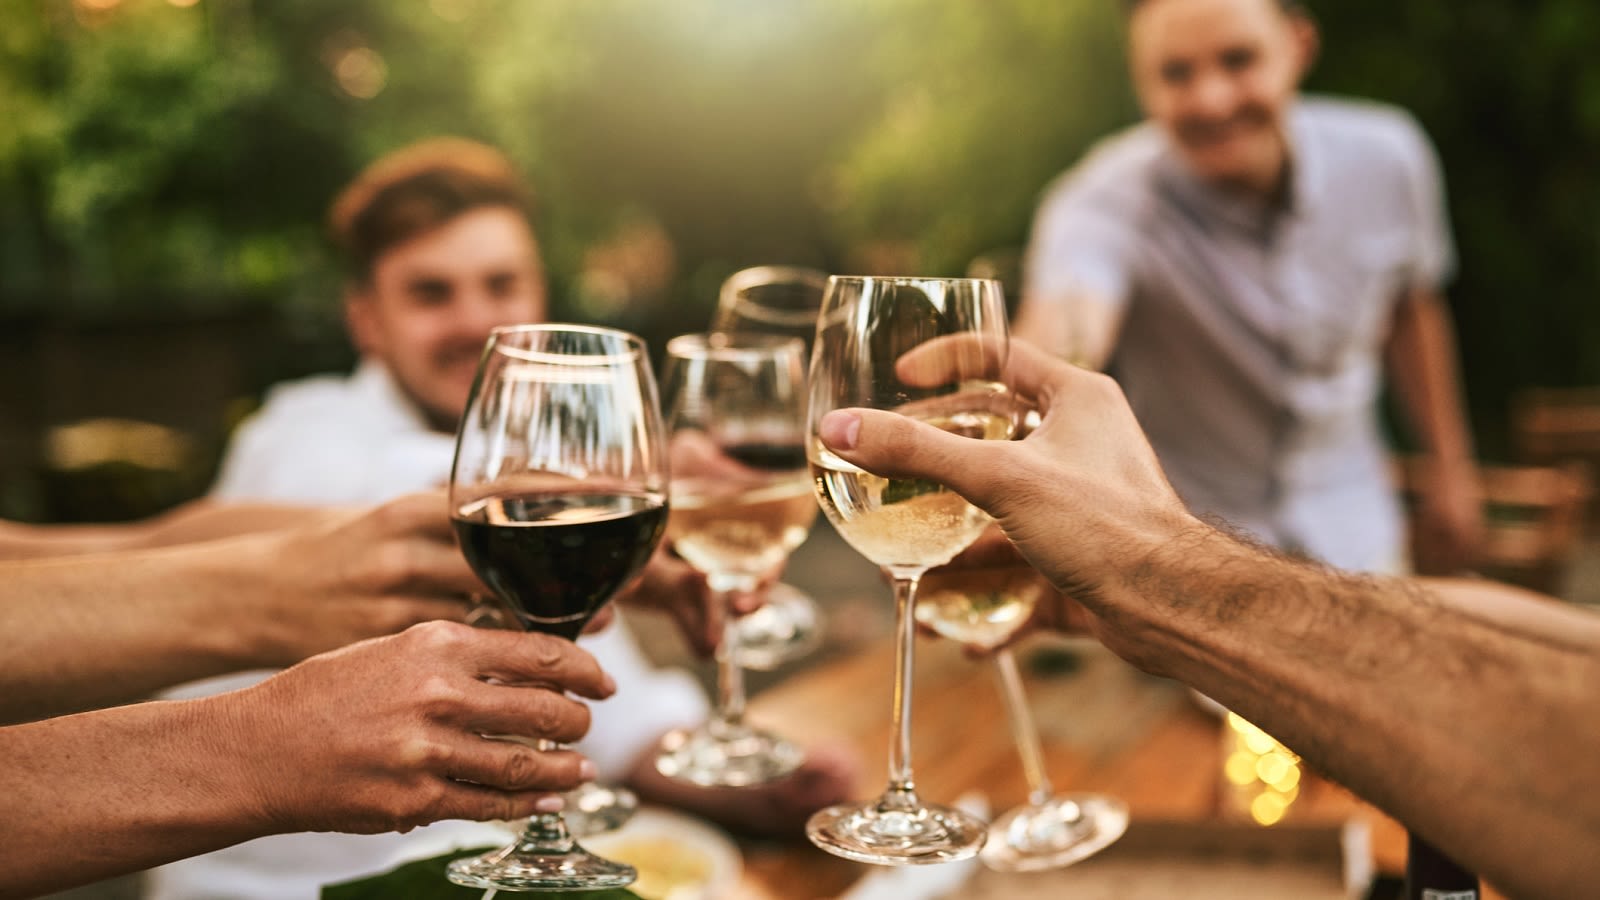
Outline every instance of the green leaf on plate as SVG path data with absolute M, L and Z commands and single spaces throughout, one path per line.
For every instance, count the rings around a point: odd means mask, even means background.
M 321 900 L 394 900 L 399 897 L 408 900 L 481 900 L 485 893 L 483 889 L 467 888 L 452 884 L 446 878 L 445 871 L 447 864 L 458 858 L 482 854 L 492 847 L 459 851 L 403 865 L 386 873 L 341 883 L 324 886 L 321 892 Z M 532 896 L 558 896 L 566 900 L 639 900 L 638 895 L 624 889 L 579 892 L 502 892 L 496 896 L 508 900 Z

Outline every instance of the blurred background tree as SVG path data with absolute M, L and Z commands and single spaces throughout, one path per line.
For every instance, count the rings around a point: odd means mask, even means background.
M 790 261 L 838 271 L 888 268 L 957 275 L 976 254 L 1023 245 L 1038 191 L 1100 136 L 1137 118 L 1123 72 L 1121 15 L 1114 0 L 993 0 L 980 4 L 914 0 L 344 0 L 0 0 L 0 356 L 0 514 L 49 514 L 49 504 L 17 487 L 46 454 L 45 429 L 86 416 L 125 415 L 169 424 L 214 447 L 240 406 L 272 380 L 350 362 L 337 317 L 338 274 L 323 242 L 322 220 L 331 194 L 367 160 L 412 139 L 449 132 L 500 144 L 526 169 L 538 193 L 557 316 L 620 324 L 654 339 L 704 326 L 719 280 L 742 265 Z M 1486 452 L 1502 454 L 1506 397 L 1522 386 L 1600 383 L 1600 306 L 1591 301 L 1600 270 L 1600 58 L 1589 52 L 1600 14 L 1587 0 L 1345 0 L 1314 5 L 1326 37 L 1311 88 L 1397 102 L 1419 115 L 1443 157 L 1463 265 L 1455 289 L 1469 391 Z M 149 376 L 122 384 L 131 365 Z

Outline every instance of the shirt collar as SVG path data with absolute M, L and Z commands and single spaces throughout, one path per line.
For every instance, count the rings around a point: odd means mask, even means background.
M 383 361 L 369 357 L 363 357 L 352 375 L 352 381 L 358 390 L 370 403 L 369 409 L 381 415 L 383 420 L 395 422 L 398 430 L 417 430 L 432 432 L 431 427 L 422 413 L 400 387 Z
M 1193 173 L 1163 133 L 1163 148 L 1157 163 L 1157 177 L 1162 188 L 1182 206 L 1202 221 L 1218 221 L 1261 240 L 1269 239 L 1278 226 L 1296 221 L 1304 221 L 1315 207 L 1320 185 L 1320 165 L 1316 145 L 1307 123 L 1304 109 L 1298 103 L 1288 111 L 1286 125 L 1289 153 L 1289 190 L 1282 206 L 1266 207 L 1251 198 L 1219 189 Z

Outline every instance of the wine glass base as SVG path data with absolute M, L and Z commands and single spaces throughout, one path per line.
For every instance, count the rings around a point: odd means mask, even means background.
M 663 737 L 656 760 L 656 770 L 668 777 L 706 787 L 747 787 L 773 781 L 795 772 L 804 760 L 804 753 L 799 747 L 777 736 L 745 726 L 723 727 L 711 723 L 698 729 L 674 731 Z
M 461 886 L 510 892 L 595 890 L 628 886 L 637 880 L 637 871 L 631 866 L 598 857 L 574 845 L 570 851 L 555 853 L 530 852 L 520 846 L 515 845 L 480 856 L 456 860 L 447 866 L 447 878 L 453 883 Z
M 566 805 L 563 816 L 570 834 L 576 837 L 583 837 L 617 830 L 627 823 L 638 810 L 639 802 L 636 794 L 625 787 L 588 782 L 564 795 Z
M 813 844 L 834 855 L 864 863 L 895 866 L 945 863 L 970 858 L 978 854 L 985 842 L 988 826 L 984 821 L 958 809 L 934 805 L 922 805 L 901 809 L 870 803 L 866 805 L 838 805 L 818 811 L 808 821 L 806 831 Z
M 994 870 L 1008 872 L 1031 872 L 1064 867 L 1083 860 L 1108 847 L 1123 835 L 1129 822 L 1128 807 L 1120 800 L 1095 793 L 1053 797 L 1044 804 L 1031 804 L 1007 811 L 990 826 L 988 840 L 980 855 L 985 865 Z
M 733 660 L 743 668 L 761 671 L 770 671 L 813 652 L 821 642 L 823 625 L 817 604 L 807 594 L 789 585 L 779 583 L 768 590 L 765 603 L 760 609 L 737 619 L 734 625 L 738 632 L 738 646 Z

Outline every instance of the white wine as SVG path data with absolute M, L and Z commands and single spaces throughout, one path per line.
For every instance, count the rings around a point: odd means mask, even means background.
M 921 569 L 943 565 L 973 542 L 991 521 L 987 515 L 941 483 L 920 479 L 887 479 L 866 472 L 840 458 L 816 443 L 812 451 L 811 471 L 820 505 L 843 538 L 870 561 L 884 567 Z M 1008 438 L 1012 428 L 1010 419 L 988 411 L 940 416 L 924 421 L 957 434 L 988 439 Z
M 917 621 L 949 639 L 990 649 L 1001 646 L 1030 619 L 1046 587 L 1037 572 L 1025 565 L 1001 569 L 961 569 L 929 573 L 922 580 L 916 597 L 915 616 Z
M 805 541 L 818 507 L 802 472 L 790 477 L 753 486 L 706 479 L 674 481 L 666 538 L 683 558 L 700 571 L 709 575 L 766 575 L 782 563 L 789 553 Z

